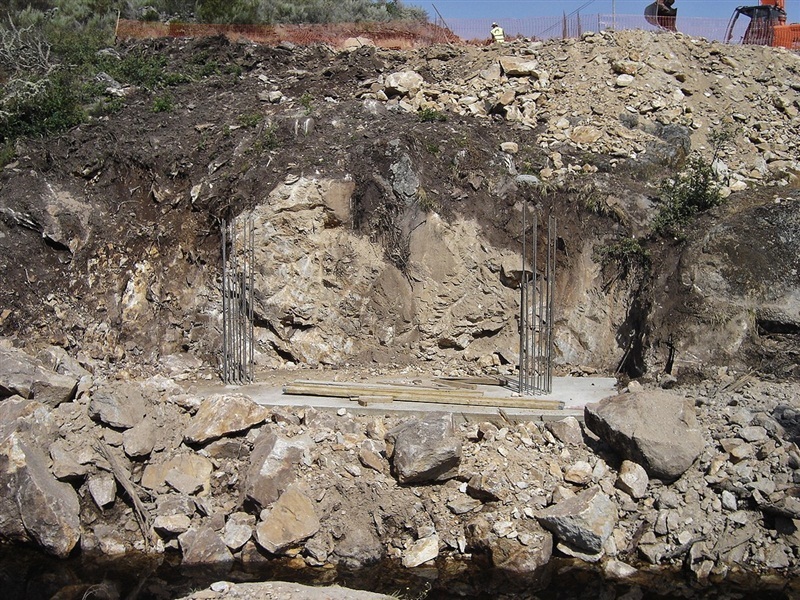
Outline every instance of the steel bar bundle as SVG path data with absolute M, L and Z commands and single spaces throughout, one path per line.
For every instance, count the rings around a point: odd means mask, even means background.
M 252 297 L 254 280 L 254 225 L 252 216 L 244 217 L 229 223 L 224 219 L 222 223 L 222 327 L 223 331 L 222 348 L 222 378 L 225 383 L 234 384 L 249 383 L 253 381 L 254 348 L 253 303 Z
M 535 214 L 533 224 L 528 231 L 526 210 L 523 210 L 522 229 L 522 268 L 520 282 L 519 340 L 518 389 L 521 394 L 548 394 L 552 392 L 553 301 L 556 264 L 556 219 L 552 215 L 548 217 L 544 254 L 540 259 L 539 252 L 538 218 Z M 540 260 L 544 263 L 540 272 Z

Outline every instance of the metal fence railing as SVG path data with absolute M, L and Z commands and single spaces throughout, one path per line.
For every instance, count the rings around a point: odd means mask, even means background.
M 643 15 L 577 14 L 566 16 L 537 16 L 506 19 L 500 22 L 508 39 L 522 37 L 531 39 L 576 38 L 589 31 L 597 32 L 609 29 L 620 30 L 638 29 L 648 31 L 658 31 L 659 28 L 649 23 Z M 678 16 L 676 26 L 678 31 L 693 37 L 700 37 L 723 42 L 730 18 L 683 18 Z M 477 19 L 448 19 L 447 24 L 452 31 L 463 40 L 488 40 L 492 21 Z M 749 19 L 740 19 L 741 23 L 737 23 L 731 42 L 740 43 Z

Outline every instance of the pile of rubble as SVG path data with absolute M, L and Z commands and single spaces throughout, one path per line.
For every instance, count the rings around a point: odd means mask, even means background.
M 796 53 L 758 46 L 733 46 L 677 35 L 630 30 L 585 33 L 580 40 L 517 41 L 470 51 L 445 47 L 434 47 L 408 56 L 407 68 L 365 83 L 361 97 L 379 99 L 398 109 L 501 118 L 530 130 L 530 145 L 550 151 L 550 163 L 537 174 L 546 180 L 571 172 L 594 172 L 598 167 L 590 162 L 572 162 L 564 155 L 588 153 L 608 158 L 613 168 L 622 159 L 662 162 L 664 141 L 675 147 L 674 165 L 693 148 L 709 159 L 716 152 L 716 167 L 726 184 L 725 194 L 772 180 L 786 184 L 800 178 L 800 58 Z M 728 131 L 734 139 L 722 146 L 712 136 Z
M 684 563 L 697 582 L 721 582 L 761 576 L 761 585 L 787 587 L 800 559 L 800 410 L 798 386 L 721 375 L 720 381 L 680 391 L 647 390 L 632 382 L 623 394 L 586 407 L 586 426 L 573 418 L 552 422 L 457 422 L 453 414 L 432 414 L 424 418 L 358 417 L 341 408 L 338 413 L 263 407 L 244 394 L 228 393 L 208 396 L 182 388 L 176 380 L 158 376 L 142 382 L 95 377 L 57 348 L 48 349 L 37 359 L 6 345 L 2 350 L 0 389 L 6 397 L 0 404 L 1 489 L 17 491 L 0 497 L 0 534 L 4 539 L 35 544 L 61 558 L 80 548 L 85 555 L 180 552 L 184 565 L 254 565 L 283 556 L 299 565 L 358 568 L 389 559 L 409 568 L 438 564 L 442 586 L 448 579 L 446 564 L 483 556 L 495 573 L 527 586 L 546 586 L 551 556 L 567 556 L 600 567 L 609 578 L 656 587 L 660 570 Z

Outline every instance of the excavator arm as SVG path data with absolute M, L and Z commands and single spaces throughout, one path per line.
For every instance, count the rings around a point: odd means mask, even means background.
M 646 7 L 644 12 L 645 18 L 651 25 L 669 31 L 677 31 L 676 23 L 677 15 L 677 9 L 672 8 L 675 0 L 657 0 Z
M 724 41 L 730 43 L 734 34 L 734 28 L 740 16 L 744 15 L 750 19 L 740 43 L 783 47 L 795 50 L 800 50 L 800 23 L 792 24 L 787 24 L 786 0 L 759 0 L 759 4 L 737 7 L 729 21 Z M 673 8 L 675 0 L 657 0 L 645 7 L 645 17 L 648 23 L 663 30 L 672 31 L 677 31 L 676 25 L 677 9 Z

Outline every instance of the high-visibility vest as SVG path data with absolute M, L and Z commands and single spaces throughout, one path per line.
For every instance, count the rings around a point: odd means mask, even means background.
M 493 38 L 494 42 L 500 43 L 504 42 L 504 32 L 502 28 L 498 26 L 491 28 L 490 32 Z

